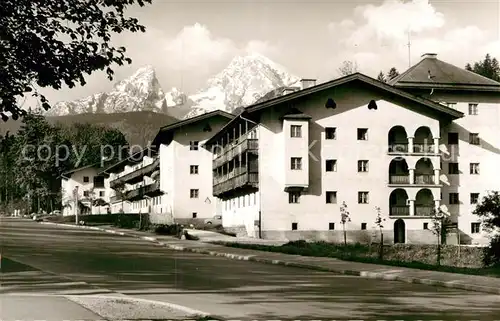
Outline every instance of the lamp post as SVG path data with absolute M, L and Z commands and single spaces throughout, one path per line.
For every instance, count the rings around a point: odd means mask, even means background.
M 73 195 L 75 203 L 75 224 L 77 225 L 79 224 L 78 215 L 78 191 L 79 189 L 77 185 L 73 190 Z

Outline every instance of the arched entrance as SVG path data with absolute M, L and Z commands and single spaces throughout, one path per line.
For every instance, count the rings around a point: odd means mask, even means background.
M 399 219 L 395 221 L 394 226 L 394 243 L 405 243 L 405 222 L 401 219 Z

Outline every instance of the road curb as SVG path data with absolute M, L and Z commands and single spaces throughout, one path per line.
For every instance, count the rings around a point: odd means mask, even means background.
M 159 241 L 156 237 L 142 236 L 131 233 L 125 233 L 101 228 L 91 227 L 95 229 L 102 231 L 126 236 L 130 236 L 152 242 L 165 247 L 171 250 L 189 252 L 214 256 L 224 257 L 235 260 L 251 261 L 255 262 L 301 268 L 326 272 L 331 272 L 344 275 L 358 276 L 371 279 L 394 281 L 398 281 L 413 284 L 422 284 L 442 287 L 463 290 L 500 295 L 500 288 L 491 287 L 487 287 L 479 285 L 459 283 L 461 281 L 444 281 L 387 274 L 378 272 L 364 271 L 325 267 L 303 263 L 289 261 L 264 258 L 256 255 L 241 255 L 197 248 L 191 248 L 178 245 L 173 245 Z M 49 224 L 74 227 L 87 228 L 92 228 L 87 226 L 80 226 L 48 222 L 42 222 L 42 224 Z

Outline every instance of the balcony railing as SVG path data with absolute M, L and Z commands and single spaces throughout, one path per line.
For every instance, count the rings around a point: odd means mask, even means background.
M 410 180 L 409 175 L 390 175 L 389 178 L 389 183 L 392 184 L 409 184 L 410 182 Z
M 161 159 L 157 158 L 154 162 L 139 169 L 133 171 L 118 178 L 117 178 L 110 182 L 110 187 L 113 188 L 120 184 L 137 182 L 141 181 L 144 176 L 149 174 L 155 171 L 159 165 Z
M 431 205 L 416 205 L 415 208 L 415 215 L 418 216 L 429 216 L 432 214 L 434 207 Z
M 223 148 L 221 152 L 213 161 L 213 168 L 216 168 L 238 156 L 246 151 L 258 151 L 258 139 L 242 138 L 236 143 L 231 143 L 227 145 Z
M 414 180 L 414 184 L 427 185 L 434 185 L 435 183 L 434 175 L 424 174 L 415 174 Z
M 413 146 L 413 152 L 416 153 L 425 153 L 427 154 L 432 153 L 432 155 L 435 151 L 435 145 L 433 144 L 426 144 L 414 143 Z
M 113 203 L 121 201 L 121 199 L 120 195 L 113 195 L 115 196 L 111 196 L 110 199 L 110 203 Z
M 410 215 L 410 208 L 409 206 L 399 205 L 392 205 L 390 208 L 390 216 L 406 216 Z
M 240 188 L 247 186 L 257 188 L 258 186 L 258 173 L 251 173 L 245 172 L 239 175 L 231 177 L 227 176 L 223 176 L 222 179 L 218 178 L 214 180 L 213 193 L 216 197 L 224 193 Z
M 141 186 L 133 190 L 129 191 L 125 193 L 124 198 L 126 200 L 135 200 L 144 198 L 145 195 L 152 196 L 161 194 L 161 192 L 159 188 L 160 184 L 159 181 L 156 181 L 152 183 L 144 186 Z
M 393 143 L 389 143 L 388 150 L 389 153 L 408 153 L 408 143 L 403 143 L 391 142 Z

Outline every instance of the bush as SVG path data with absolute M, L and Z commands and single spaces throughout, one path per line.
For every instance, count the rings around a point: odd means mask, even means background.
M 159 225 L 155 225 L 153 229 L 156 234 L 161 235 L 165 235 L 178 236 L 179 234 L 182 230 L 182 226 L 178 224 L 167 225 L 165 224 L 157 224 Z
M 497 235 L 490 240 L 490 243 L 488 247 L 484 249 L 483 263 L 486 266 L 500 267 L 500 235 Z

